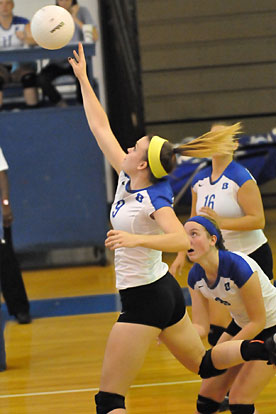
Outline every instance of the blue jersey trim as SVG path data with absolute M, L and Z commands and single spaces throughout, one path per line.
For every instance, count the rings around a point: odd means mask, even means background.
M 148 187 L 143 188 L 135 190 L 130 190 L 130 179 L 126 184 L 125 188 L 127 192 L 132 193 L 140 193 L 145 190 L 148 194 L 152 204 L 156 210 L 157 210 L 163 207 L 169 207 L 173 208 L 173 193 L 171 185 L 168 177 L 165 177 L 154 184 Z M 125 172 L 124 175 L 129 178 Z
M 196 283 L 204 278 L 205 274 L 204 270 L 203 269 L 199 264 L 195 263 L 188 273 L 188 284 L 193 290 Z
M 253 271 L 248 263 L 239 255 L 229 251 L 219 251 L 219 269 L 218 271 L 220 276 L 224 277 L 230 277 L 240 289 L 248 280 L 252 275 L 254 271 Z
M 220 278 L 229 278 L 240 288 L 245 284 L 252 275 L 253 271 L 248 263 L 240 256 L 232 252 L 228 251 L 219 250 L 219 261 L 218 276 L 214 284 L 208 288 L 213 289 L 218 285 Z M 207 282 L 206 274 L 204 270 L 199 264 L 195 263 L 189 272 L 188 277 L 188 285 L 193 289 L 197 282 L 203 279 Z
M 171 187 L 170 182 L 168 177 L 165 177 L 165 178 L 159 181 L 155 184 L 147 189 L 148 194 L 150 198 L 151 202 L 156 210 L 167 206 L 172 208 L 173 206 L 173 192 Z
M 223 175 L 230 179 L 238 184 L 240 188 L 246 181 L 250 180 L 254 179 L 253 178 L 249 172 L 245 167 L 234 161 L 232 161 L 227 167 L 224 172 Z
M 195 176 L 192 181 L 192 187 L 199 181 L 204 179 L 205 178 L 209 177 L 211 186 L 215 184 L 220 180 L 223 175 L 238 184 L 240 188 L 245 182 L 249 180 L 253 180 L 253 177 L 245 167 L 235 161 L 232 161 L 226 168 L 219 178 L 213 182 L 211 181 L 212 167 L 210 166 L 207 167 L 202 170 L 197 174 Z
M 212 168 L 213 167 L 209 166 L 205 168 L 204 168 L 198 173 L 193 178 L 191 186 L 193 187 L 198 181 L 202 180 L 207 177 L 210 177 L 212 172 Z
M 29 23 L 29 20 L 23 17 L 18 16 L 14 16 L 12 22 L 12 24 L 25 24 L 25 25 Z

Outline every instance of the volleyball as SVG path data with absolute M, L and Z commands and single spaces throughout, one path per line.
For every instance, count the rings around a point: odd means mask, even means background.
M 68 44 L 72 37 L 74 33 L 75 27 L 73 19 L 70 13 L 64 8 L 59 6 L 53 5 L 48 5 L 38 10 L 34 15 L 31 20 L 31 29 L 32 35 L 37 44 L 43 48 L 52 50 L 61 48 Z

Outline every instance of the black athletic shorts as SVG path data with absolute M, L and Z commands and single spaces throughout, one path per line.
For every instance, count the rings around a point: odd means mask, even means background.
M 268 337 L 271 337 L 275 332 L 276 334 L 276 325 L 261 331 L 254 339 L 253 337 L 253 339 L 265 341 Z M 235 336 L 242 328 L 237 325 L 233 319 L 226 329 L 225 332 L 232 336 Z
M 268 243 L 265 243 L 256 250 L 248 255 L 250 257 L 255 260 L 262 269 L 271 281 L 273 278 L 273 258 L 271 249 Z
M 175 324 L 183 318 L 186 309 L 184 297 L 181 287 L 173 276 L 169 272 L 164 276 L 155 282 L 145 285 L 124 289 L 119 291 L 122 305 L 122 310 L 118 319 L 118 322 L 123 322 L 140 324 L 157 327 L 157 328 L 164 329 Z

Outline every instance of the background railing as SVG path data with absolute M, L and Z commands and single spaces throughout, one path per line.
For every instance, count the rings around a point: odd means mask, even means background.
M 136 16 L 136 1 L 132 0 L 115 0 L 111 2 L 108 0 L 102 0 L 100 3 L 101 27 L 104 47 L 104 54 L 106 81 L 106 92 L 107 96 L 109 117 L 113 131 L 118 138 L 123 148 L 125 149 L 130 146 L 140 137 L 144 135 L 144 126 L 143 103 L 141 80 L 140 58 L 138 42 L 138 34 Z

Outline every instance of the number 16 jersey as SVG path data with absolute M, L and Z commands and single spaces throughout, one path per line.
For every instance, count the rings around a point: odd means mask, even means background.
M 243 184 L 249 180 L 255 180 L 246 168 L 234 161 L 232 161 L 217 180 L 213 182 L 211 181 L 212 167 L 208 167 L 199 172 L 194 178 L 192 182 L 192 189 L 197 195 L 196 210 L 196 214 L 200 214 L 200 209 L 204 206 L 211 208 L 221 217 L 235 218 L 244 216 L 244 212 L 238 202 L 238 191 Z M 248 255 L 253 252 L 267 241 L 266 237 L 261 229 L 245 231 L 222 230 L 222 235 L 224 239 L 226 248 L 231 251 L 239 251 Z

